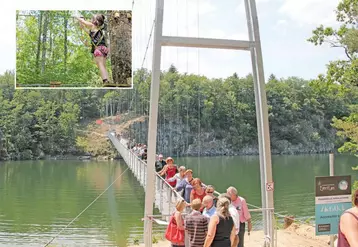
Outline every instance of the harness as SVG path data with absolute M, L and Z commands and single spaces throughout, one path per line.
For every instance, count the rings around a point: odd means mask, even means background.
M 91 52 L 93 53 L 98 46 L 102 44 L 106 46 L 106 44 L 105 39 L 103 43 L 102 41 L 104 38 L 104 25 L 102 25 L 92 36 L 92 32 L 90 30 L 90 34 L 89 34 L 91 38 L 92 49 Z M 99 32 L 101 34 L 100 38 L 96 41 L 96 35 L 97 37 Z

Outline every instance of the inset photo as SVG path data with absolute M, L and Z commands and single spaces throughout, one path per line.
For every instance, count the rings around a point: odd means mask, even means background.
M 17 10 L 16 15 L 16 89 L 39 88 L 132 88 L 132 11 L 126 10 L 102 10 L 94 11 L 80 10 L 76 11 L 68 10 L 59 11 L 47 10 Z

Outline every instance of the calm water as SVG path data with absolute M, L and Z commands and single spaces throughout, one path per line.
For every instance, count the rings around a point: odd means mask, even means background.
M 42 246 L 54 236 L 78 214 L 126 169 L 126 165 L 122 162 L 43 161 L 34 161 L 32 162 L 16 162 L 0 163 L 0 246 Z M 141 221 L 144 211 L 144 191 L 128 170 L 113 186 L 76 221 L 68 228 L 61 233 L 51 246 L 126 246 L 129 238 L 133 241 L 142 231 L 143 225 Z M 328 156 L 311 155 L 313 156 L 287 156 L 273 157 L 273 174 L 275 182 L 275 203 L 276 211 L 289 213 L 301 217 L 314 215 L 314 177 L 318 175 L 328 175 Z M 215 185 L 217 190 L 224 191 L 228 186 L 233 185 L 237 187 L 239 191 L 251 204 L 261 205 L 258 157 L 211 157 L 209 158 L 181 158 L 176 160 L 176 164 L 184 164 L 195 171 L 194 176 L 200 177 L 203 181 Z M 354 179 L 358 179 L 358 173 L 351 170 L 351 166 L 356 165 L 358 160 L 351 156 L 337 156 L 335 169 L 336 175 L 352 174 Z

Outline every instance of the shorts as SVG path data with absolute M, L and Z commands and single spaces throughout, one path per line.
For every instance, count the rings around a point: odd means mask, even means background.
M 94 54 L 94 57 L 107 57 L 109 50 L 106 46 L 101 45 L 99 46 L 95 49 L 95 50 L 93 54 Z

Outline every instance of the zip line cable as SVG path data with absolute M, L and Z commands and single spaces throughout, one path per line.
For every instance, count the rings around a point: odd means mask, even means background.
M 93 204 L 111 187 L 129 168 L 128 166 L 110 185 L 99 195 L 83 210 L 66 226 L 59 231 L 53 238 L 44 245 L 44 247 L 46 247 L 50 244 L 66 229 L 77 219 Z

